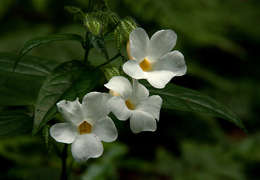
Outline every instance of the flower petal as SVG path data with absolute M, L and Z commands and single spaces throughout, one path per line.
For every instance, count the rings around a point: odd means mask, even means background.
M 122 97 L 126 98 L 130 96 L 131 96 L 132 92 L 132 87 L 128 79 L 122 76 L 115 76 L 111 78 L 108 83 L 107 82 L 104 86 L 109 89 L 115 91 L 113 92 L 119 93 Z
M 130 127 L 133 133 L 138 133 L 142 131 L 155 131 L 157 127 L 156 120 L 149 114 L 145 112 L 141 111 L 134 111 L 130 119 Z
M 73 124 L 69 123 L 56 123 L 58 124 L 54 124 L 50 129 L 50 133 L 51 137 L 52 137 L 58 142 L 70 144 L 71 143 L 74 141 L 77 135 L 77 129 Z
M 60 101 L 57 103 L 58 111 L 61 113 L 65 120 L 73 123 L 77 125 L 78 124 L 83 121 L 84 117 L 82 110 L 81 104 L 80 103 L 78 99 L 78 98 L 74 101 L 68 101 L 64 100 Z
M 93 122 L 89 122 L 93 125 L 97 120 L 105 118 L 109 113 L 109 111 L 107 103 L 110 97 L 109 94 L 105 93 L 95 92 L 90 92 L 83 97 L 82 104 L 83 111 L 85 115 L 86 119 L 88 119 L 92 121 Z
M 181 76 L 185 74 L 187 70 L 187 68 L 185 62 L 184 57 L 182 53 L 178 51 L 173 51 L 171 52 L 166 54 L 160 58 L 159 62 L 155 64 L 154 69 L 155 70 L 165 70 L 170 71 L 174 73 L 174 76 Z
M 126 62 L 126 64 L 125 62 L 123 66 L 123 70 L 126 74 L 135 79 L 144 79 L 146 78 L 146 74 L 142 69 L 137 61 L 130 60 Z
M 79 135 L 72 144 L 71 149 L 72 155 L 76 161 L 85 161 L 89 159 L 90 158 L 96 158 L 101 156 L 103 152 L 103 146 L 101 142 L 98 137 L 93 134 L 86 134 L 82 135 Z
M 118 135 L 117 130 L 114 123 L 111 118 L 107 116 L 107 117 L 104 118 L 99 120 L 94 124 L 92 133 L 98 136 L 100 140 L 107 142 L 111 142 L 115 140 L 117 140 L 116 139 Z
M 160 110 L 162 105 L 162 99 L 161 97 L 157 95 L 154 95 L 147 98 L 147 99 L 143 101 L 139 104 L 138 105 L 136 108 L 138 110 L 146 112 L 149 114 L 150 114 L 156 119 L 159 121 Z
M 125 103 L 125 100 L 118 96 L 115 96 L 111 98 L 108 102 L 109 107 L 110 109 L 119 120 L 126 120 L 131 116 L 131 112 L 127 107 Z
M 137 28 L 131 32 L 130 35 L 129 39 L 130 43 L 130 54 L 132 58 L 138 62 L 140 62 L 146 57 L 147 53 L 148 46 L 149 42 L 149 38 L 147 34 L 144 29 L 140 28 Z
M 166 53 L 171 51 L 175 45 L 177 40 L 177 36 L 175 32 L 171 30 L 159 30 L 161 31 L 157 31 L 151 38 L 148 49 L 148 59 L 155 61 L 159 58 Z
M 153 87 L 161 89 L 165 87 L 168 82 L 173 78 L 175 74 L 173 72 L 169 71 L 150 71 L 152 72 L 148 72 L 147 75 L 148 78 L 147 79 L 148 81 Z
M 148 97 L 149 96 L 149 92 L 147 88 L 140 83 L 137 81 L 139 80 L 133 79 L 133 93 L 135 97 L 136 99 L 137 97 L 137 101 L 139 101 Z

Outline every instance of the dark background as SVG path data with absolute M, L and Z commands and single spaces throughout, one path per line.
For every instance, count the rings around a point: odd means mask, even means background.
M 114 143 L 105 144 L 105 153 L 100 159 L 92 159 L 83 164 L 72 163 L 71 156 L 68 161 L 72 168 L 70 175 L 71 179 L 98 179 L 110 179 L 139 180 L 154 179 L 166 180 L 170 179 L 179 180 L 242 180 L 246 179 L 253 180 L 260 179 L 260 122 L 259 118 L 260 112 L 259 60 L 260 34 L 259 16 L 260 0 L 140 0 L 136 1 L 130 0 L 112 0 L 107 3 L 121 17 L 130 16 L 151 35 L 159 29 L 172 29 L 179 35 L 176 48 L 185 55 L 188 71 L 185 76 L 173 78 L 172 83 L 196 90 L 208 95 L 228 106 L 243 122 L 248 130 L 247 134 L 228 121 L 203 114 L 175 111 L 162 110 L 158 129 L 155 133 L 145 132 L 136 135 L 130 132 L 128 123 L 115 121 L 119 131 L 119 139 Z M 0 52 L 11 52 L 18 53 L 26 41 L 34 37 L 57 33 L 68 32 L 84 35 L 85 30 L 83 26 L 74 21 L 71 15 L 63 9 L 65 5 L 75 5 L 84 9 L 89 4 L 87 0 L 62 1 L 44 0 L 0 0 Z M 0 179 L 24 180 L 37 179 L 58 179 L 60 172 L 60 161 L 52 146 L 47 147 L 41 134 L 33 137 L 29 134 L 9 137 L 0 137 Z M 74 59 L 83 59 L 84 52 L 76 42 L 58 42 L 37 48 L 30 52 L 30 55 L 43 57 L 58 63 Z M 103 62 L 101 55 L 93 51 L 89 58 L 93 64 Z M 115 51 L 111 45 L 108 51 L 111 55 Z M 30 88 L 30 84 L 24 84 L 24 88 Z M 16 106 L 11 109 L 19 109 L 21 106 Z

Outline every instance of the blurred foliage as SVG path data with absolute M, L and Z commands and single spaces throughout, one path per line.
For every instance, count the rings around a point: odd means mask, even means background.
M 115 122 L 119 130 L 119 143 L 106 144 L 104 154 L 101 158 L 90 160 L 85 164 L 72 163 L 71 156 L 69 162 L 72 170 L 70 174 L 71 179 L 93 180 L 106 179 L 121 179 L 128 180 L 150 179 L 199 180 L 203 179 L 214 180 L 241 180 L 245 179 L 256 180 L 260 178 L 260 136 L 258 132 L 260 128 L 259 118 L 260 114 L 259 58 L 258 48 L 260 44 L 259 8 L 260 4 L 259 0 L 199 0 L 195 1 L 187 0 L 141 0 L 137 1 L 127 0 L 118 1 L 110 0 L 108 4 L 112 10 L 118 13 L 121 18 L 134 17 L 136 23 L 145 28 L 150 35 L 159 29 L 173 28 L 178 35 L 177 49 L 181 51 L 185 56 L 188 67 L 187 76 L 175 78 L 173 83 L 201 91 L 226 104 L 242 119 L 248 131 L 247 136 L 233 125 L 219 118 L 213 118 L 195 113 L 162 111 L 158 131 L 154 133 L 143 133 L 135 135 L 120 122 Z M 1 131 L 0 152 L 1 167 L 0 174 L 0 179 L 24 180 L 37 179 L 58 179 L 60 168 L 60 160 L 55 154 L 59 154 L 59 145 L 47 137 L 45 129 L 42 137 L 31 137 L 28 127 L 32 125 L 31 120 L 33 111 L 31 106 L 35 101 L 43 81 L 58 64 L 70 60 L 82 60 L 85 53 L 78 42 L 65 42 L 53 43 L 33 49 L 17 67 L 17 71 L 12 74 L 12 64 L 18 57 L 3 52 L 14 52 L 18 54 L 26 40 L 56 33 L 75 33 L 83 36 L 85 27 L 77 24 L 70 15 L 64 10 L 64 6 L 78 6 L 86 11 L 88 7 L 88 0 L 61 1 L 43 0 L 0 0 L 0 56 L 5 56 L 10 64 L 0 61 L 0 93 L 13 98 L 8 102 L 4 99 L 0 99 L 0 106 L 9 105 L 13 107 L 0 107 L 0 123 L 5 123 L 7 128 Z M 94 49 L 89 54 L 90 63 L 97 66 L 105 62 L 105 58 L 98 50 Z M 112 58 L 117 52 L 117 43 L 107 39 L 108 53 Z M 13 127 L 13 117 L 21 119 L 18 129 Z M 41 62 L 39 66 L 28 66 L 28 62 Z M 9 79 L 1 78 L 8 72 Z M 11 138 L 9 132 L 17 132 Z M 13 93 L 19 88 L 20 94 Z M 27 71 L 35 73 L 28 76 Z M 41 82 L 35 80 L 41 77 Z M 49 144 L 47 149 L 44 142 Z M 20 107 L 25 104 L 29 106 Z

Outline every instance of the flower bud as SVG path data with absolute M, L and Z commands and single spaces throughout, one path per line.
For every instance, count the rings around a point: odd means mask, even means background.
M 86 26 L 91 33 L 97 36 L 100 35 L 100 34 L 102 30 L 102 24 L 101 20 L 94 16 L 87 14 L 85 17 L 84 25 Z
M 120 21 L 118 26 L 117 27 L 114 32 L 115 37 L 118 49 L 120 49 L 122 43 L 124 43 L 128 41 L 129 40 L 129 36 L 132 31 L 137 27 L 135 22 L 130 18 L 126 18 Z

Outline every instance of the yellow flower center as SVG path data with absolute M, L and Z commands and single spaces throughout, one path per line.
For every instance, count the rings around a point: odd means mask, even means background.
M 139 64 L 143 71 L 150 71 L 152 69 L 152 65 L 150 61 L 146 58 Z
M 120 94 L 112 90 L 109 90 L 109 94 L 111 94 L 113 96 L 120 96 Z
M 92 127 L 88 122 L 85 121 L 81 123 L 78 127 L 79 134 L 82 134 L 80 135 L 85 134 L 91 133 Z
M 129 99 L 125 101 L 125 103 L 128 108 L 128 109 L 133 110 L 135 109 L 135 107 L 133 103 L 132 103 Z

